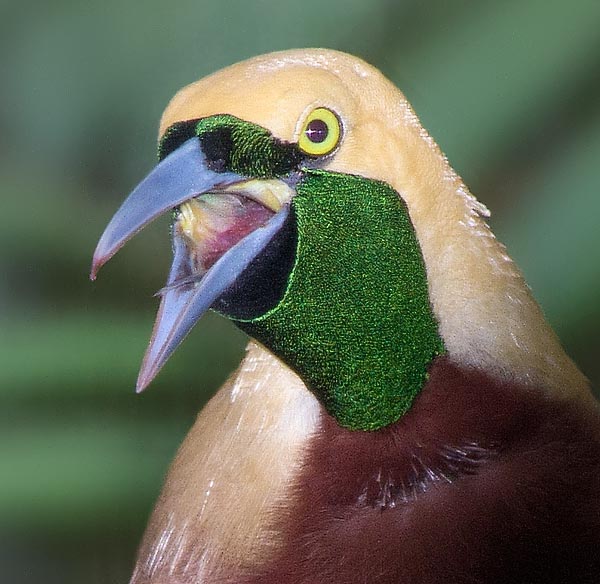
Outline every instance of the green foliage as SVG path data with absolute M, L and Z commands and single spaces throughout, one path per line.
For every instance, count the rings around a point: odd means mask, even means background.
M 3 197 L 0 218 L 0 470 L 0 571 L 9 582 L 124 582 L 148 512 L 171 457 L 199 408 L 239 360 L 245 341 L 231 324 L 212 315 L 201 323 L 144 396 L 134 396 L 133 387 L 157 303 L 151 296 L 163 283 L 170 259 L 165 220 L 133 240 L 92 285 L 86 277 L 95 241 L 119 203 L 155 161 L 157 121 L 166 103 L 179 87 L 234 61 L 273 50 L 304 46 L 325 46 L 359 54 L 380 68 L 404 90 L 424 122 L 476 195 L 493 210 L 492 226 L 522 268 L 553 325 L 597 388 L 600 383 L 597 330 L 600 319 L 600 253 L 598 161 L 600 157 L 599 42 L 600 3 L 595 0 L 428 1 L 345 0 L 288 2 L 278 0 L 215 2 L 200 1 L 127 3 L 111 0 L 95 3 L 26 1 L 2 6 L 0 45 L 0 189 Z

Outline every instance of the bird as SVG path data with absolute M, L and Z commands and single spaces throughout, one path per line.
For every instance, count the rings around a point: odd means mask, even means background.
M 171 212 L 173 260 L 137 383 L 138 392 L 147 386 L 204 313 L 212 309 L 249 335 L 244 361 L 202 410 L 174 459 L 140 545 L 130 584 L 268 583 L 336 584 L 597 583 L 600 579 L 600 411 L 589 382 L 565 352 L 519 271 L 487 224 L 488 209 L 474 197 L 420 121 L 402 92 L 373 66 L 356 57 L 330 49 L 296 49 L 263 55 L 226 67 L 178 91 L 163 113 L 159 131 L 159 163 L 129 195 L 103 232 L 94 254 L 91 277 L 133 236 L 160 214 Z

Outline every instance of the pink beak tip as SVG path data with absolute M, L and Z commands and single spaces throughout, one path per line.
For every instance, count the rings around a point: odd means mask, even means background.
M 103 266 L 109 258 L 101 256 L 95 252 L 93 259 L 90 271 L 89 278 L 91 281 L 95 281 L 97 277 L 98 272 Z

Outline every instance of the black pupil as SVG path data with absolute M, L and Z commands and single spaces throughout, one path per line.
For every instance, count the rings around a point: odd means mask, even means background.
M 305 132 L 306 135 L 309 140 L 314 143 L 321 143 L 327 138 L 329 131 L 327 124 L 323 120 L 319 119 L 314 119 L 309 122 Z

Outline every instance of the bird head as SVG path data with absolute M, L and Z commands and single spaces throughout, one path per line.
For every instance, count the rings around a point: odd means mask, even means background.
M 209 308 L 221 313 L 277 355 L 298 374 L 340 424 L 349 428 L 371 430 L 390 424 L 406 412 L 427 378 L 427 368 L 434 358 L 447 350 L 480 363 L 486 356 L 480 342 L 498 337 L 480 326 L 489 320 L 489 310 L 502 306 L 494 286 L 501 282 L 503 294 L 514 288 L 515 302 L 534 302 L 523 296 L 521 278 L 493 240 L 483 220 L 487 212 L 469 193 L 421 125 L 401 93 L 375 69 L 356 58 L 335 51 L 305 50 L 270 54 L 231 66 L 181 90 L 170 103 L 161 120 L 158 165 L 130 194 L 104 231 L 94 255 L 91 278 L 132 236 L 160 214 L 172 210 L 173 265 L 164 288 L 154 330 L 138 377 L 138 391 L 147 386 L 198 320 Z M 518 361 L 517 346 L 505 344 L 504 351 Z

